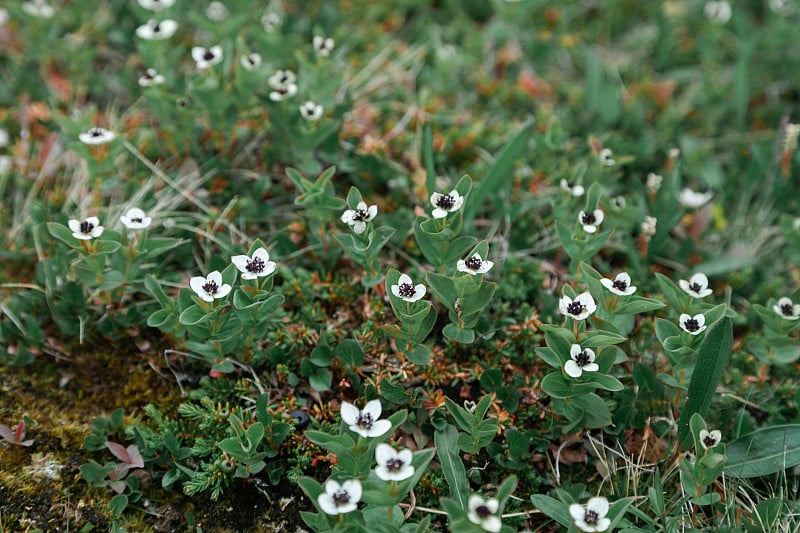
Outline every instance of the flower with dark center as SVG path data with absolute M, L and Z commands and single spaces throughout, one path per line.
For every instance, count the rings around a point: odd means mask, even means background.
M 564 191 L 575 197 L 579 197 L 584 195 L 585 189 L 582 185 L 578 184 L 573 184 L 565 179 L 561 179 L 560 184 L 560 188 Z
M 318 54 L 323 57 L 328 57 L 333 50 L 335 43 L 332 38 L 325 38 L 319 35 L 315 35 L 312 40 L 313 47 Z
M 459 210 L 463 204 L 464 199 L 455 189 L 447 194 L 442 194 L 435 191 L 431 196 L 431 203 L 434 208 L 432 215 L 435 218 L 445 218 L 448 214 Z
M 165 80 L 164 76 L 158 74 L 156 70 L 151 68 L 148 68 L 143 75 L 139 78 L 138 82 L 141 87 L 148 87 L 157 85 L 162 84 Z
M 106 129 L 99 127 L 92 127 L 87 132 L 79 134 L 79 140 L 85 144 L 94 145 L 103 144 L 111 142 L 116 136 L 116 134 Z
M 367 223 L 374 219 L 377 215 L 378 210 L 376 205 L 368 206 L 365 201 L 360 201 L 354 209 L 349 209 L 344 212 L 341 217 L 341 221 L 349 225 L 356 234 L 361 234 L 367 229 Z
M 192 277 L 190 280 L 190 286 L 195 293 L 205 302 L 212 302 L 216 299 L 222 298 L 228 295 L 231 290 L 231 284 L 223 284 L 221 272 L 217 271 L 212 271 L 207 277 L 199 276 Z
M 313 121 L 317 120 L 322 117 L 323 111 L 324 111 L 323 107 L 310 100 L 304 103 L 300 108 L 301 115 L 309 121 Z
M 321 510 L 327 514 L 332 515 L 336 515 L 350 512 L 357 509 L 357 503 L 361 500 L 362 491 L 361 482 L 357 479 L 348 480 L 341 484 L 333 480 L 329 480 L 325 483 L 324 490 L 317 498 L 317 502 Z
M 500 517 L 496 515 L 499 509 L 499 503 L 497 499 L 491 498 L 484 500 L 480 495 L 472 495 L 468 501 L 468 519 L 474 524 L 478 525 L 485 531 L 496 533 L 500 531 L 502 527 L 502 523 Z
M 783 297 L 778 300 L 777 304 L 773 305 L 773 311 L 783 318 L 789 320 L 796 320 L 800 319 L 800 304 L 795 304 L 787 297 Z
M 178 27 L 178 23 L 176 21 L 169 19 L 158 21 L 154 19 L 150 19 L 145 24 L 138 27 L 135 32 L 139 38 L 147 40 L 162 40 L 170 38 L 176 31 Z
M 68 226 L 71 231 L 74 238 L 81 240 L 90 240 L 101 236 L 104 230 L 104 227 L 100 225 L 99 219 L 96 217 L 87 217 L 85 220 L 81 221 L 74 219 L 68 221 Z
M 631 285 L 631 280 L 629 275 L 626 272 L 622 272 L 617 275 L 615 279 L 611 280 L 607 278 L 603 278 L 600 280 L 601 284 L 614 294 L 622 296 L 627 296 L 633 294 L 637 289 L 635 286 Z
M 415 473 L 415 467 L 411 464 L 413 456 L 410 450 L 405 449 L 398 451 L 385 443 L 381 443 L 376 447 L 375 454 L 375 458 L 378 465 L 375 469 L 376 476 L 385 481 L 401 481 L 410 477 Z
M 170 7 L 174 4 L 175 0 L 138 0 L 139 5 L 145 9 L 152 11 L 160 11 Z
M 704 314 L 697 314 L 692 316 L 685 313 L 680 315 L 679 320 L 680 325 L 683 330 L 692 335 L 697 335 L 706 329 Z
M 348 425 L 349 429 L 363 437 L 379 437 L 383 435 L 391 429 L 391 422 L 380 419 L 382 408 L 379 400 L 372 400 L 366 404 L 363 410 L 358 410 L 358 408 L 348 402 L 343 402 L 341 409 L 341 416 L 344 423 Z
M 713 448 L 714 447 L 721 442 L 721 432 L 718 430 L 714 430 L 709 432 L 707 429 L 701 429 L 698 435 L 698 439 L 701 446 L 705 449 Z
M 472 275 L 483 274 L 487 272 L 493 267 L 494 262 L 482 259 L 479 254 L 476 253 L 464 260 L 459 260 L 457 263 L 457 271 L 464 272 Z
M 222 61 L 223 57 L 223 52 L 221 46 L 216 45 L 209 48 L 196 46 L 191 49 L 191 57 L 195 62 L 197 70 L 206 70 Z
M 260 54 L 254 52 L 247 54 L 243 55 L 241 59 L 241 65 L 247 70 L 254 70 L 261 66 L 262 62 L 262 58 Z
M 241 278 L 245 280 L 249 280 L 267 276 L 273 273 L 277 264 L 269 259 L 269 255 L 265 248 L 260 247 L 253 252 L 252 256 L 243 255 L 239 255 L 231 257 L 231 261 L 241 274 Z
M 611 520 L 606 517 L 610 508 L 607 499 L 603 497 L 592 497 L 587 503 L 585 507 L 578 504 L 570 504 L 569 511 L 576 527 L 582 531 L 591 533 L 596 532 L 602 532 L 608 530 L 611 524 Z
M 574 300 L 567 296 L 563 296 L 559 301 L 559 312 L 563 315 L 567 316 L 576 320 L 583 320 L 596 311 L 596 304 L 590 293 L 587 291 L 577 296 Z
M 151 217 L 147 216 L 141 209 L 135 207 L 128 210 L 126 214 L 121 216 L 120 220 L 127 229 L 137 230 L 146 228 L 150 225 L 152 221 Z
M 595 362 L 595 352 L 589 348 L 583 349 L 577 344 L 572 344 L 570 351 L 570 359 L 564 365 L 564 371 L 571 377 L 576 378 L 581 376 L 583 372 L 594 372 L 599 370 L 599 366 Z
M 410 303 L 420 300 L 426 293 L 426 287 L 422 284 L 414 285 L 410 277 L 406 274 L 402 274 L 399 278 L 398 283 L 390 287 L 392 294 L 396 297 Z
M 594 211 L 585 212 L 580 210 L 578 221 L 585 232 L 593 234 L 597 231 L 598 227 L 604 220 L 604 215 L 603 211 L 599 209 L 595 209 Z
M 682 290 L 694 298 L 703 298 L 713 293 L 713 291 L 708 287 L 709 283 L 708 279 L 704 273 L 697 273 L 692 275 L 688 281 L 681 279 L 678 283 Z

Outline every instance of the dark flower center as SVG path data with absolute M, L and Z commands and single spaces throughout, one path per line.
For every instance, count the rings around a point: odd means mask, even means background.
M 684 326 L 687 331 L 693 332 L 697 331 L 699 328 L 699 324 L 697 320 L 693 318 L 689 318 L 684 322 Z
M 373 424 L 373 419 L 371 414 L 367 413 L 361 412 L 357 418 L 356 425 L 361 428 L 366 430 L 370 430 Z
M 702 287 L 696 282 L 694 282 L 689 285 L 689 289 L 693 292 L 698 293 L 702 290 Z
M 486 518 L 492 514 L 487 505 L 481 504 L 475 509 L 475 513 L 482 519 Z
M 246 266 L 246 271 L 253 273 L 261 273 L 264 269 L 266 265 L 262 259 L 258 257 L 255 257 L 251 260 L 247 261 Z
M 572 315 L 579 315 L 584 311 L 584 307 L 579 301 L 575 300 L 567 305 L 567 312 Z
M 482 262 L 480 258 L 476 256 L 473 256 L 469 258 L 464 262 L 469 269 L 474 271 L 480 269 Z
M 94 225 L 90 222 L 85 220 L 86 221 L 81 222 L 80 227 L 81 232 L 85 234 L 90 234 L 93 229 L 94 229 Z
M 349 503 L 350 497 L 349 493 L 346 490 L 342 489 L 336 492 L 335 492 L 332 498 L 334 502 L 337 506 L 341 506 Z
M 89 135 L 94 138 L 103 136 L 103 130 L 100 128 L 91 128 L 89 131 Z
M 399 285 L 398 291 L 402 298 L 403 297 L 409 298 L 415 296 L 415 289 L 413 285 L 409 283 L 403 283 Z
M 205 61 L 209 61 L 215 58 L 215 57 L 214 53 L 210 50 L 206 50 L 202 57 Z
M 582 367 L 590 363 L 590 357 L 588 353 L 584 350 L 579 353 L 575 356 L 574 360 L 578 365 Z
M 369 215 L 367 211 L 362 209 L 356 209 L 353 216 L 353 220 L 358 221 L 366 221 Z M 307 112 L 309 116 L 313 114 L 313 109 L 308 107 Z
M 586 225 L 592 225 L 596 223 L 596 218 L 593 212 L 588 212 L 583 214 L 582 219 L 582 223 Z
M 444 195 L 439 196 L 436 203 L 437 207 L 444 209 L 451 209 L 455 204 L 454 198 L 450 194 Z
M 703 439 L 703 443 L 707 446 L 705 447 L 714 447 L 717 443 L 715 438 L 710 435 L 708 435 Z
M 135 217 L 130 219 L 130 221 L 134 223 L 142 223 L 143 221 L 143 219 L 138 217 Z
M 158 33 L 161 31 L 160 24 L 157 22 L 153 24 L 152 29 L 154 33 Z
M 155 74 L 153 71 L 147 70 L 143 76 L 144 79 L 151 81 L 155 78 Z
M 597 524 L 599 517 L 598 513 L 597 512 L 593 510 L 587 509 L 585 513 L 584 521 L 588 524 Z
M 251 55 L 246 57 L 247 62 L 252 66 L 255 66 L 256 62 L 255 58 Z
M 212 295 L 216 293 L 219 287 L 218 286 L 215 281 L 207 281 L 202 287 L 205 292 Z
M 794 308 L 793 304 L 789 303 L 784 303 L 780 308 L 783 315 L 786 316 L 794 316 Z
M 625 291 L 628 287 L 626 282 L 623 280 L 615 280 L 612 285 L 615 288 L 620 291 Z
M 386 462 L 386 468 L 391 472 L 396 472 L 402 469 L 405 465 L 404 461 L 399 458 L 392 458 Z

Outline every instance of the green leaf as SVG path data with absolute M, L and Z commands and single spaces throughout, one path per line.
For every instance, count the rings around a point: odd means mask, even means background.
M 455 427 L 448 425 L 446 430 L 442 431 L 435 431 L 434 440 L 442 470 L 450 490 L 450 497 L 454 499 L 463 510 L 467 510 L 467 504 L 469 489 L 466 470 L 462 460 L 458 452 L 458 432 Z
M 207 312 L 203 309 L 196 305 L 192 305 L 186 309 L 180 314 L 179 319 L 180 323 L 187 326 L 199 324 L 205 322 L 210 318 L 212 314 Z
M 72 248 L 79 248 L 78 239 L 72 236 L 72 231 L 67 227 L 61 224 L 53 222 L 47 223 L 47 228 L 50 235 L 66 244 Z
M 665 304 L 658 300 L 641 297 L 629 296 L 620 303 L 612 313 L 615 314 L 635 314 L 648 312 L 663 308 Z
M 114 516 L 120 516 L 128 504 L 128 496 L 124 494 L 118 494 L 112 498 L 108 505 L 108 509 L 110 513 Z
M 564 527 L 568 528 L 573 525 L 573 521 L 569 512 L 566 504 L 549 496 L 538 494 L 531 495 L 531 501 L 537 509 L 557 522 Z
M 763 428 L 738 438 L 726 444 L 727 462 L 724 469 L 726 474 L 739 478 L 749 478 L 769 475 L 800 464 L 800 424 L 785 425 Z
M 550 396 L 554 398 L 569 398 L 575 396 L 577 393 L 574 388 L 572 382 L 565 378 L 561 372 L 553 372 L 548 374 L 542 379 L 541 386 L 542 390 Z
M 498 154 L 492 166 L 488 171 L 484 178 L 479 181 L 474 188 L 470 198 L 463 208 L 465 221 L 471 220 L 482 206 L 483 199 L 490 198 L 494 200 L 496 212 L 502 212 L 502 194 L 507 193 L 514 179 L 513 168 L 517 161 L 524 156 L 529 156 L 529 141 L 535 123 L 531 121 L 523 127 L 505 147 Z
M 448 340 L 465 344 L 471 344 L 475 339 L 475 335 L 474 330 L 468 329 L 460 328 L 453 324 L 448 324 L 443 328 L 442 333 Z
M 432 355 L 430 349 L 425 344 L 415 344 L 411 350 L 405 353 L 406 359 L 410 362 L 419 365 L 425 365 L 429 364 Z
M 730 319 L 726 318 L 719 321 L 708 330 L 704 340 L 698 351 L 698 357 L 689 388 L 687 400 L 682 409 L 678 422 L 678 435 L 681 446 L 686 450 L 691 445 L 692 439 L 689 422 L 693 414 L 698 413 L 702 416 L 706 415 L 715 394 L 716 388 L 729 361 L 733 337 L 732 328 Z
M 345 339 L 337 345 L 334 351 L 334 355 L 338 357 L 347 365 L 353 367 L 360 367 L 364 362 L 365 358 L 365 354 L 359 342 L 354 339 Z
M 530 443 L 526 434 L 521 431 L 512 428 L 505 431 L 508 448 L 509 458 L 516 460 L 526 460 L 528 456 L 530 448 Z

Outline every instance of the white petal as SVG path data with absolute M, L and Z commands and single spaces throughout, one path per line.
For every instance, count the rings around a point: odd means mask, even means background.
M 340 411 L 341 417 L 344 423 L 350 425 L 355 425 L 358 419 L 360 412 L 356 406 L 348 402 L 343 402 Z
M 593 363 L 595 361 L 596 355 L 595 357 L 595 352 L 591 349 L 589 348 L 585 348 L 587 349 L 583 350 L 586 354 L 588 358 L 589 363 Z
M 319 495 L 317 501 L 320 508 L 323 512 L 329 515 L 339 515 L 339 510 L 331 495 L 326 492 Z
M 364 233 L 366 230 L 366 223 L 363 221 L 355 221 L 352 226 L 354 233 L 359 234 Z
M 432 214 L 433 218 L 437 219 L 444 218 L 448 215 L 448 211 L 445 210 L 438 207 L 436 207 L 432 212 Z
M 599 370 L 599 366 L 595 363 L 588 363 L 583 366 L 582 369 L 585 372 L 595 372 Z
M 203 58 L 207 50 L 203 47 L 196 46 L 191 48 L 191 56 L 193 60 L 197 63 L 205 60 Z
M 357 211 L 348 209 L 343 213 L 341 217 L 341 221 L 349 225 L 353 224 L 355 222 L 354 217 Z
M 197 276 L 190 279 L 190 286 L 195 293 L 203 300 L 207 302 L 212 302 L 214 298 L 206 292 L 202 287 L 207 283 L 207 279 L 201 276 Z
M 572 344 L 570 350 L 570 358 L 575 359 L 577 355 L 581 353 L 583 351 L 580 345 L 576 344 Z
M 586 233 L 594 234 L 597 230 L 597 227 L 593 225 L 583 225 L 582 228 Z
M 615 293 L 616 289 L 613 285 L 613 281 L 609 279 L 605 278 L 601 278 L 603 279 L 600 279 L 600 283 L 609 290 Z
M 74 233 L 81 233 L 81 222 L 78 220 L 74 219 L 70 219 L 68 222 L 68 226 L 70 230 Z
M 373 220 L 377 215 L 378 210 L 377 205 L 371 205 L 367 210 L 368 220 Z
M 350 497 L 350 503 L 356 503 L 361 500 L 362 492 L 362 486 L 359 480 L 355 479 L 351 479 L 343 482 L 341 486 L 343 490 L 347 492 Z
M 474 494 L 469 497 L 468 503 L 468 511 L 474 512 L 479 507 L 485 504 L 484 500 L 480 495 Z
M 563 296 L 559 301 L 559 312 L 563 315 L 568 315 L 568 306 L 572 303 L 572 299 L 567 296 Z
M 494 514 L 498 511 L 499 507 L 499 501 L 495 498 L 490 498 L 485 501 L 485 504 L 489 511 Z
M 216 299 L 222 298 L 226 296 L 231 292 L 232 288 L 230 284 L 224 284 L 219 287 L 217 291 L 214 295 L 214 298 L 218 298 Z
M 480 268 L 478 269 L 478 273 L 482 274 L 488 272 L 494 265 L 495 264 L 491 261 L 486 260 L 488 261 L 483 261 Z
M 502 520 L 497 516 L 493 515 L 485 518 L 481 523 L 481 527 L 486 531 L 493 533 L 497 533 L 501 530 L 502 526 Z
M 697 321 L 698 325 L 698 326 L 702 327 L 705 323 L 705 318 L 703 314 L 697 314 L 692 318 Z
M 220 272 L 215 270 L 208 274 L 207 279 L 208 282 L 215 283 L 219 288 L 222 284 L 222 276 Z
M 689 284 L 696 284 L 700 286 L 701 290 L 707 288 L 709 284 L 708 279 L 706 275 L 702 273 L 697 273 L 691 276 Z
M 581 303 L 584 307 L 586 312 L 590 314 L 596 311 L 596 304 L 593 298 L 590 293 L 587 291 L 578 295 L 575 300 Z
M 571 359 L 564 364 L 564 371 L 571 377 L 576 378 L 582 376 L 583 370 L 581 366 L 577 364 L 574 360 Z
M 603 497 L 594 497 L 590 498 L 587 504 L 587 509 L 593 511 L 597 513 L 598 517 L 604 517 L 608 514 L 609 508 L 609 503 L 607 499 Z
M 585 508 L 581 505 L 574 503 L 569 506 L 569 512 L 573 519 L 573 520 L 577 521 L 581 520 L 582 521 L 585 517 Z
M 412 285 L 413 283 L 412 279 L 406 274 L 401 274 L 398 281 L 398 285 L 403 285 L 405 284 Z
M 368 402 L 360 413 L 370 415 L 373 421 L 375 421 L 380 418 L 382 408 L 380 400 L 376 399 Z
M 627 272 L 621 272 L 616 276 L 615 281 L 619 281 L 624 282 L 625 286 L 630 286 L 631 284 L 631 279 Z
M 425 285 L 421 284 L 417 284 L 414 289 L 415 294 L 414 295 L 414 301 L 416 301 L 424 297 L 426 293 L 426 289 Z
M 680 279 L 678 283 L 680 288 L 684 291 L 690 294 L 693 294 L 693 292 L 690 288 L 690 285 L 688 281 L 681 279 Z
M 366 437 L 374 438 L 375 437 L 380 437 L 387 433 L 391 429 L 392 425 L 390 421 L 383 419 L 379 420 L 373 421 L 372 426 L 367 432 Z
M 602 517 L 604 518 L 599 518 L 596 525 L 596 529 L 598 532 L 602 532 L 607 531 L 611 524 L 611 520 L 608 518 Z
M 376 462 L 380 465 L 386 465 L 388 461 L 396 457 L 397 455 L 394 449 L 389 445 L 385 443 L 379 443 L 375 450 L 375 456 Z
M 604 219 L 604 213 L 601 209 L 596 209 L 594 212 L 595 220 L 596 218 L 594 225 L 598 225 L 602 223 Z
M 398 298 L 402 299 L 402 297 L 399 290 L 399 285 L 392 285 L 390 288 L 391 291 L 394 296 Z
M 231 257 L 231 261 L 238 270 L 243 273 L 248 273 L 247 264 L 251 259 L 246 255 L 237 255 Z
M 473 271 L 466 266 L 466 264 L 465 260 L 460 259 L 457 263 L 457 271 L 464 272 L 474 275 L 477 273 Z M 776 311 L 779 312 L 780 314 L 780 311 Z

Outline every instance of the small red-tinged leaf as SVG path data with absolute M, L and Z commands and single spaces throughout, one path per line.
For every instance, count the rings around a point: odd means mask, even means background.
M 24 422 L 20 422 L 13 431 L 7 426 L 0 424 L 0 438 L 1 438 L 11 444 L 28 447 L 34 444 L 34 440 L 30 439 L 23 441 L 21 440 L 25 437 Z
M 124 462 L 127 467 L 138 468 L 143 468 L 144 464 L 143 459 L 136 445 L 131 445 L 126 448 L 119 444 L 107 440 L 106 446 L 116 458 Z
M 109 485 L 112 490 L 118 494 L 122 494 L 126 489 L 128 485 L 125 481 L 116 481 L 109 484 Z
M 22 422 L 19 422 L 16 428 L 14 436 L 14 442 L 17 443 L 21 442 L 21 441 L 25 436 L 25 429 L 24 422 L 20 421 Z
M 0 437 L 9 442 L 13 442 L 13 433 L 9 427 L 2 424 L 0 424 Z
M 127 447 L 127 451 L 130 457 L 130 462 L 128 463 L 131 468 L 144 468 L 144 463 L 143 458 L 136 445 L 131 445 Z

